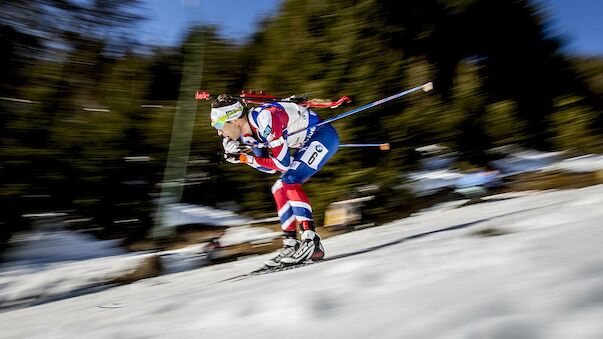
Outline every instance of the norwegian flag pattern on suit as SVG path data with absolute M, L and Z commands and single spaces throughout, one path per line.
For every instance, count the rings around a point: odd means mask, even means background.
M 298 133 L 289 138 L 288 131 L 296 131 L 317 124 L 320 120 L 317 114 L 305 107 L 291 103 L 271 103 L 249 110 L 249 121 L 254 135 L 246 135 L 241 138 L 244 143 L 263 143 L 269 145 L 268 149 L 254 148 L 255 162 L 252 166 L 259 170 L 272 173 L 278 171 L 282 173 L 281 178 L 276 181 L 272 188 L 272 192 L 283 231 L 291 232 L 296 230 L 296 225 L 313 220 L 311 203 L 301 185 L 321 169 L 324 165 L 337 151 L 339 139 L 335 129 L 330 125 L 326 124 L 316 128 L 311 128 L 303 133 Z M 290 156 L 290 148 L 297 150 Z

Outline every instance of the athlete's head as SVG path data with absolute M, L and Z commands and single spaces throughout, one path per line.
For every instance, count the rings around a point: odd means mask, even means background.
M 222 94 L 212 103 L 211 116 L 211 125 L 218 131 L 218 135 L 235 140 L 241 136 L 242 132 L 241 125 L 245 119 L 246 115 L 244 103 L 238 99 L 229 95 Z

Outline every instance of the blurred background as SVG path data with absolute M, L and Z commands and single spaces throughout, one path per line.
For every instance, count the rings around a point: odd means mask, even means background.
M 90 232 L 102 239 L 124 239 L 130 244 L 151 237 L 153 227 L 162 223 L 157 208 L 165 200 L 225 209 L 256 218 L 275 216 L 270 189 L 276 177 L 220 161 L 221 141 L 209 124 L 209 102 L 195 102 L 195 91 L 239 93 L 241 89 L 264 90 L 279 97 L 305 93 L 312 98 L 352 97 L 353 104 L 333 110 L 317 110 L 323 119 L 432 80 L 435 91 L 410 96 L 334 123 L 344 143 L 391 143 L 389 153 L 369 148 L 343 149 L 306 185 L 319 225 L 323 225 L 325 209 L 333 202 L 370 196 L 363 213 L 376 224 L 398 218 L 414 211 L 421 195 L 409 188 L 407 174 L 425 167 L 422 146 L 435 145 L 453 155 L 454 165 L 460 172 L 504 170 L 503 166 L 494 166 L 505 146 L 542 152 L 562 151 L 565 157 L 603 152 L 603 48 L 599 18 L 603 8 L 599 1 L 539 0 L 344 0 L 322 1 L 284 0 L 251 1 L 153 0 L 12 0 L 0 2 L 0 113 L 0 243 L 4 249 L 13 233 L 34 228 L 38 217 L 59 217 L 68 229 Z

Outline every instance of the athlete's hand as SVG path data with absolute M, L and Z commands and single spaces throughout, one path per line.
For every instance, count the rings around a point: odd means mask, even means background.
M 225 152 L 224 157 L 227 162 L 228 162 L 236 164 L 240 163 L 249 164 L 254 164 L 255 160 L 253 156 L 248 154 L 243 153 L 239 154 L 226 154 Z
M 239 155 L 239 159 L 240 163 L 250 164 L 254 164 L 255 163 L 255 159 L 254 156 L 251 155 L 246 153 L 242 153 L 240 154 Z
M 230 163 L 237 164 L 241 162 L 238 154 L 229 154 L 225 153 L 224 156 L 225 161 L 229 162 Z
M 234 140 L 230 140 L 229 138 L 224 138 L 223 141 L 223 145 L 225 153 L 226 154 L 233 155 L 237 155 L 241 152 L 239 148 L 240 144 L 239 142 Z

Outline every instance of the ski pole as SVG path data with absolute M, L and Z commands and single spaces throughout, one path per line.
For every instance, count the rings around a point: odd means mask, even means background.
M 386 151 L 390 150 L 390 144 L 388 143 L 383 143 L 379 144 L 340 144 L 339 147 L 349 147 L 353 148 L 360 147 L 358 148 L 369 147 L 377 147 L 381 150 Z
M 309 126 L 303 129 L 290 133 L 289 132 L 289 136 L 305 131 L 309 129 L 322 126 L 341 119 L 368 109 L 374 107 L 409 94 L 416 91 L 421 90 L 427 92 L 433 89 L 433 85 L 431 81 L 427 83 L 407 90 L 393 95 L 373 102 L 362 106 L 352 110 L 322 121 L 317 124 Z

